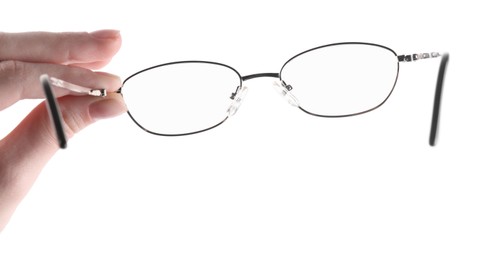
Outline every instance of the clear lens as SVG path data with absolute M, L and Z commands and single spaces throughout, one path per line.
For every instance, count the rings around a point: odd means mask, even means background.
M 234 69 L 222 64 L 208 62 L 190 61 L 165 64 L 151 68 L 133 75 L 124 82 L 122 90 L 130 115 L 139 126 L 151 133 L 163 135 L 178 135 L 189 134 L 207 130 L 220 124 L 228 117 L 228 110 L 232 103 L 231 95 L 241 84 L 241 77 Z
M 291 93 L 299 100 L 299 104 L 302 109 L 309 113 L 322 116 L 345 116 L 357 114 L 369 111 L 383 104 L 392 92 L 398 75 L 398 59 L 393 51 L 385 47 L 371 44 L 357 43 L 346 43 L 325 46 L 310 50 L 293 57 L 283 67 L 280 75 L 285 84 L 292 87 Z

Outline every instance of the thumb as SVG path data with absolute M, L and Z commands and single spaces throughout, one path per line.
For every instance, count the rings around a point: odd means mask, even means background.
M 14 189 L 9 191 L 10 196 L 14 196 L 19 201 L 23 198 L 32 185 L 35 180 L 42 169 L 59 148 L 55 133 L 45 102 L 41 102 L 7 137 L 0 141 L 0 185 L 7 189 L 11 187 Z M 112 93 L 103 98 L 87 96 L 65 96 L 58 99 L 58 103 L 63 115 L 65 132 L 68 139 L 85 127 L 100 119 L 113 117 L 127 111 L 121 94 Z

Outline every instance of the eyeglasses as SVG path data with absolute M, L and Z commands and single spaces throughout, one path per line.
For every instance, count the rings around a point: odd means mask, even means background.
M 445 72 L 449 57 L 448 53 L 431 52 L 406 55 L 398 55 L 392 49 L 378 44 L 358 42 L 343 42 L 316 47 L 297 54 L 284 63 L 279 73 L 260 73 L 243 76 L 234 68 L 218 62 L 193 60 L 166 63 L 141 70 L 128 77 L 117 92 L 122 94 L 128 107 L 128 114 L 139 127 L 149 133 L 162 136 L 180 136 L 200 133 L 214 128 L 220 125 L 236 113 L 247 91 L 243 83 L 248 80 L 261 77 L 275 78 L 275 87 L 289 103 L 309 115 L 332 118 L 359 115 L 373 110 L 384 104 L 392 93 L 398 79 L 400 63 L 441 57 L 435 93 L 429 144 L 434 147 L 436 141 L 441 98 Z M 66 140 L 62 126 L 62 118 L 50 86 L 65 88 L 75 92 L 98 96 L 107 95 L 105 90 L 92 90 L 44 75 L 41 79 L 47 99 L 49 109 L 61 147 L 66 147 Z

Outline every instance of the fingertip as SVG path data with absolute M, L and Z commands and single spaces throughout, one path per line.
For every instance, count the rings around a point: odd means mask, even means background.
M 122 42 L 120 32 L 116 30 L 100 30 L 89 33 L 85 33 L 79 34 L 81 39 L 77 42 L 72 42 L 73 38 L 71 40 L 69 56 L 64 64 L 77 66 L 92 69 L 100 69 L 110 62 L 114 55 L 120 50 Z
M 99 30 L 90 33 L 91 37 L 92 37 L 103 42 L 109 46 L 109 52 L 111 55 L 110 57 L 114 56 L 119 50 L 121 46 L 122 42 L 122 40 L 121 35 L 119 30 Z M 107 60 L 111 60 L 109 59 L 104 59 Z
M 89 113 L 93 121 L 98 121 L 96 120 L 111 118 L 117 116 L 126 112 L 127 108 L 121 95 L 116 93 L 112 93 L 105 98 L 103 98 L 98 101 L 92 103 L 89 107 Z
M 104 30 L 99 30 L 91 32 L 90 33 L 91 36 L 95 38 L 103 40 L 108 39 L 121 39 L 120 32 L 119 30 L 106 29 Z
M 100 69 L 110 63 L 113 57 L 118 53 L 120 49 L 122 44 L 122 40 L 121 36 L 120 31 L 116 30 L 99 30 L 99 31 L 90 32 L 90 36 L 95 39 L 98 44 L 98 48 L 97 48 L 95 58 L 85 60 L 85 62 L 74 64 L 71 63 L 71 65 L 75 65 L 89 69 L 95 70 Z
M 100 72 L 95 72 L 96 75 L 100 76 L 106 84 L 101 87 L 108 89 L 108 92 L 113 92 L 117 90 L 121 87 L 122 83 L 122 79 L 118 76 L 110 73 L 104 72 L 98 71 Z

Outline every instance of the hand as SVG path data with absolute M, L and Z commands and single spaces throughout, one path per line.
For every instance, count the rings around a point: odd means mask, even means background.
M 116 76 L 100 72 L 93 72 L 92 69 L 98 69 L 106 65 L 117 52 L 121 45 L 121 37 L 118 31 L 104 30 L 91 33 L 53 33 L 43 32 L 21 33 L 0 33 L 0 111 L 22 99 L 45 98 L 39 79 L 40 75 L 45 73 L 75 84 L 91 88 L 105 88 L 110 92 L 116 91 L 121 85 L 120 79 Z M 31 187 L 44 166 L 58 149 L 58 145 L 52 124 L 44 102 L 42 102 L 9 134 L 0 141 L 0 231 L 6 225 L 17 206 Z M 105 98 L 86 96 L 75 96 L 65 92 L 56 93 L 65 123 L 64 128 L 68 138 L 97 120 L 115 116 L 125 112 L 126 108 L 120 94 L 111 93 Z

